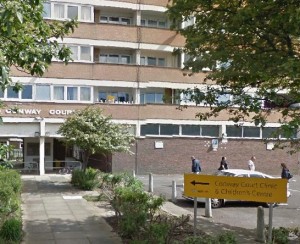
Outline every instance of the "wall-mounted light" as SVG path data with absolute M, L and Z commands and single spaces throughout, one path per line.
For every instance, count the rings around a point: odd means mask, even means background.
M 41 136 L 40 135 L 40 132 L 34 132 L 34 136 L 37 137 Z

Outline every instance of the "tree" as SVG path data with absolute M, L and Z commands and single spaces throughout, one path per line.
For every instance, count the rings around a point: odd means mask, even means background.
M 295 133 L 299 131 L 300 119 L 300 109 L 290 109 L 292 104 L 300 103 L 300 13 L 300 2 L 295 0 L 283 0 L 279 1 L 269 0 L 262 1 L 242 0 L 237 1 L 219 0 L 173 0 L 168 10 L 169 17 L 173 20 L 173 28 L 180 32 L 186 39 L 185 47 L 179 51 L 186 53 L 189 58 L 185 63 L 185 69 L 195 72 L 201 72 L 209 69 L 205 80 L 206 84 L 215 84 L 215 86 L 208 86 L 206 91 L 199 88 L 183 91 L 191 95 L 191 99 L 197 103 L 204 102 L 211 107 L 210 112 L 201 112 L 197 114 L 201 120 L 207 119 L 212 116 L 216 116 L 223 110 L 229 111 L 230 119 L 234 121 L 250 120 L 263 127 L 268 120 L 268 115 L 274 111 L 281 113 L 282 117 L 278 122 L 283 123 L 278 133 L 284 133 L 285 137 L 289 138 L 292 145 L 297 150 L 298 139 L 292 139 Z M 181 29 L 181 23 L 185 21 L 191 22 L 193 18 L 194 24 Z M 261 109 L 262 103 L 268 103 L 272 109 Z M 233 100 L 220 99 L 230 95 Z
M 87 166 L 89 158 L 92 154 L 101 153 L 104 155 L 114 152 L 125 152 L 130 153 L 130 147 L 134 140 L 134 137 L 128 131 L 126 126 L 114 123 L 111 120 L 111 116 L 104 116 L 102 109 L 90 106 L 82 110 L 76 111 L 66 119 L 66 121 L 60 127 L 58 132 L 64 136 L 67 144 L 78 146 L 83 152 L 83 170 L 85 170 Z
M 0 87 L 3 91 L 9 85 L 11 85 L 10 72 L 11 66 L 17 69 L 32 75 L 42 76 L 50 64 L 53 59 L 61 60 L 66 63 L 70 60 L 71 50 L 63 45 L 59 45 L 56 39 L 63 38 L 71 32 L 73 32 L 77 24 L 74 20 L 61 22 L 51 21 L 45 21 L 43 18 L 43 9 L 42 0 L 0 0 L 0 79 L 1 77 Z M 20 84 L 13 84 L 15 90 L 21 89 Z

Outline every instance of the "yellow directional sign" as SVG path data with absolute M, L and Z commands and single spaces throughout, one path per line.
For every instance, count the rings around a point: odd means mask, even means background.
M 275 202 L 279 202 L 283 203 L 287 202 L 287 180 L 285 179 L 254 178 L 238 177 L 208 175 L 188 174 L 184 174 L 184 195 L 190 197 L 200 197 L 209 198 L 228 199 L 243 200 L 247 201 L 264 202 L 270 203 Z

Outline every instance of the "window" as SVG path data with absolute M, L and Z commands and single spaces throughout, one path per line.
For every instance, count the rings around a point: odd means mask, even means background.
M 35 99 L 38 100 L 50 100 L 50 86 L 48 85 L 36 85 L 36 92 Z
M 81 52 L 80 59 L 83 60 L 87 61 L 91 61 L 91 49 L 90 47 L 82 46 L 80 48 Z
M 151 27 L 157 27 L 157 21 L 155 20 L 148 20 L 148 26 Z
M 198 125 L 182 125 L 182 135 L 198 136 L 200 136 L 200 126 Z
M 99 58 L 99 62 L 102 63 L 106 63 L 123 64 L 129 64 L 131 61 L 131 56 L 127 55 L 111 54 L 100 54 Z
M 280 128 L 276 127 L 263 127 L 262 130 L 262 138 L 277 138 L 278 136 L 276 135 L 276 131 Z
M 241 126 L 237 126 L 233 125 L 235 126 L 226 126 L 226 133 L 228 137 L 242 137 L 242 128 Z
M 54 18 L 63 19 L 65 17 L 64 12 L 65 11 L 64 8 L 65 6 L 62 4 L 54 4 Z
M 201 125 L 201 136 L 219 137 L 219 126 L 211 125 Z
M 67 17 L 70 19 L 78 19 L 78 7 L 76 6 L 68 6 L 67 9 Z
M 130 64 L 130 57 L 131 56 L 121 55 L 120 59 L 120 63 L 123 64 Z
M 105 92 L 98 92 L 98 101 L 101 102 L 106 102 L 107 96 Z
M 81 6 L 81 20 L 86 21 L 90 21 L 92 20 L 91 15 L 91 7 L 87 6 Z
M 21 99 L 32 99 L 32 85 L 24 85 L 21 91 Z
M 53 96 L 54 100 L 64 100 L 64 86 L 54 86 L 53 92 L 54 92 Z
M 156 58 L 154 57 L 148 57 L 147 61 L 147 65 L 150 65 L 155 66 L 156 64 Z
M 163 93 L 142 93 L 141 96 L 141 104 L 154 103 L 164 103 L 163 100 Z
M 70 49 L 72 53 L 71 58 L 74 60 L 78 60 L 78 47 L 76 46 L 68 46 Z
M 80 100 L 83 101 L 90 101 L 91 99 L 91 88 L 89 87 L 80 87 Z
M 51 4 L 47 2 L 46 2 L 44 3 L 43 4 L 43 17 L 46 18 L 51 18 Z
M 107 59 L 107 63 L 119 63 L 119 55 L 114 55 L 110 54 L 112 55 L 108 55 Z
M 157 124 L 145 124 L 147 125 L 142 125 L 141 128 L 141 134 L 142 136 L 149 135 L 159 135 L 159 125 Z
M 164 20 L 160 19 L 160 20 L 155 19 L 151 19 L 143 18 L 145 19 L 141 19 L 141 26 L 144 26 L 158 28 L 167 28 L 168 26 L 167 27 L 167 22 Z
M 131 20 L 130 18 L 114 16 L 100 16 L 100 23 L 107 23 L 116 24 L 129 25 L 131 24 Z
M 39 156 L 39 143 L 27 143 L 27 148 L 26 152 L 27 156 Z M 51 144 L 49 143 L 45 143 L 45 156 L 51 156 Z
M 164 67 L 165 65 L 165 59 L 163 58 L 158 58 L 158 66 Z
M 7 98 L 18 98 L 18 91 L 15 91 L 13 86 L 9 86 L 7 89 Z
M 243 127 L 243 137 L 251 137 L 260 138 L 260 127 Z
M 77 94 L 78 88 L 76 87 L 67 87 L 67 100 L 76 100 L 78 99 L 78 95 Z
M 167 124 L 161 124 L 160 127 L 160 135 L 179 135 L 179 125 Z

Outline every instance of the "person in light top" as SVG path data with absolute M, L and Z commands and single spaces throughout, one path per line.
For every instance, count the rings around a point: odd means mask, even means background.
M 250 160 L 248 162 L 248 169 L 252 171 L 255 171 L 255 163 L 256 157 L 254 156 L 252 156 Z

